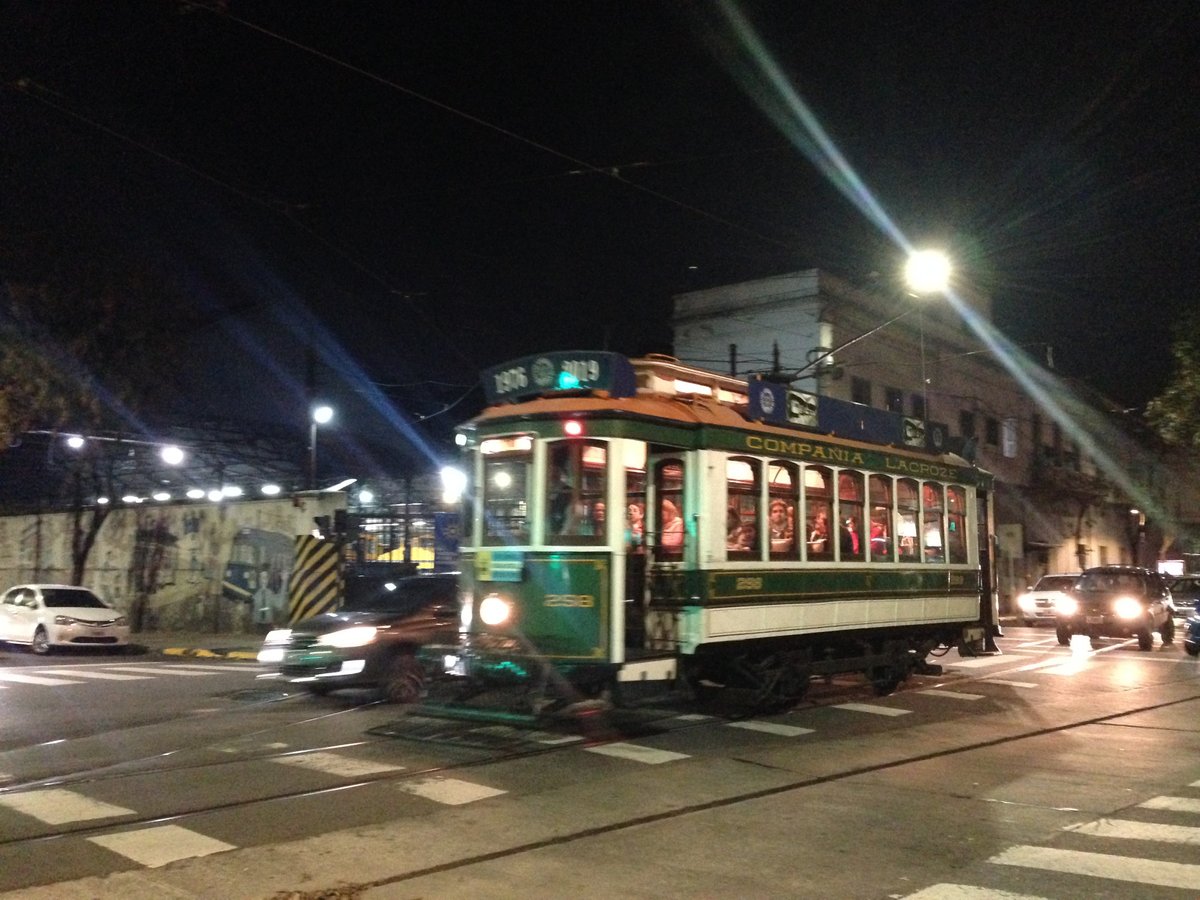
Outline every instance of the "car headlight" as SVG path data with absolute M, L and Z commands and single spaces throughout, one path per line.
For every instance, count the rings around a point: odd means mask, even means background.
M 357 626 L 322 635 L 319 640 L 320 644 L 341 648 L 346 648 L 362 646 L 374 641 L 378 630 L 372 626 Z
M 1032 612 L 1036 611 L 1036 603 L 1033 597 L 1029 594 L 1020 594 L 1017 599 L 1017 603 L 1020 609 L 1027 612 Z
M 60 626 L 66 626 L 78 624 L 80 620 L 74 617 L 63 615 L 56 615 L 54 619 L 54 624 Z
M 284 645 L 290 642 L 292 632 L 291 629 L 273 629 L 266 634 L 264 641 L 264 646 Z
M 1074 616 L 1078 611 L 1078 603 L 1074 598 L 1067 595 L 1062 595 L 1055 600 L 1054 607 L 1056 614 L 1062 616 Z
M 1144 610 L 1142 604 L 1136 599 L 1132 597 L 1120 597 L 1114 602 L 1113 609 L 1117 617 L 1128 620 L 1142 617 Z
M 128 619 L 124 616 L 118 616 L 114 621 L 114 625 L 124 627 L 128 625 Z
M 490 594 L 481 601 L 479 608 L 479 615 L 482 622 L 490 626 L 498 626 L 507 621 L 511 615 L 512 607 L 510 602 L 496 594 Z

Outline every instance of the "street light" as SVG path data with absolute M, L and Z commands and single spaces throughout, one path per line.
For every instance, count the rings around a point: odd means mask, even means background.
M 942 251 L 929 249 L 912 252 L 906 262 L 904 272 L 905 281 L 911 294 L 919 299 L 929 294 L 947 292 L 952 269 L 949 258 Z M 923 419 L 929 420 L 924 327 L 924 308 L 920 305 L 918 310 L 919 318 Z
M 311 412 L 309 443 L 309 456 L 308 487 L 311 491 L 316 489 L 317 456 L 317 435 L 318 425 L 324 425 L 331 421 L 335 411 L 327 405 L 314 406 Z

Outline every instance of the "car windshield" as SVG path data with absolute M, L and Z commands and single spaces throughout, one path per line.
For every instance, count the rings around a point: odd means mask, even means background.
M 1061 590 L 1067 590 L 1076 582 L 1077 576 L 1070 575 L 1045 576 L 1040 579 L 1035 586 L 1035 589 L 1044 591 Z
M 1078 579 L 1077 586 L 1079 590 L 1090 592 L 1118 592 L 1136 594 L 1140 595 L 1145 593 L 1145 580 L 1136 574 L 1124 573 L 1101 572 L 1099 573 L 1085 573 Z
M 42 590 L 43 602 L 46 608 L 91 608 L 108 609 L 107 605 L 88 589 L 51 588 Z
M 411 612 L 436 602 L 453 603 L 455 596 L 454 581 L 436 577 L 430 578 L 417 577 L 359 585 L 354 591 L 347 585 L 347 601 L 343 608 L 348 610 L 398 612 L 404 613 Z

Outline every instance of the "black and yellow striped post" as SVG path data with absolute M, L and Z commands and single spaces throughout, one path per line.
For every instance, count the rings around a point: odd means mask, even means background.
M 308 535 L 302 535 L 295 538 L 295 557 L 288 590 L 289 624 L 338 608 L 342 590 L 342 581 L 337 544 Z

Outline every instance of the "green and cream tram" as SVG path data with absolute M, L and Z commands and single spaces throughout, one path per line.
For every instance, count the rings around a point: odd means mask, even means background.
M 463 639 L 451 669 L 479 683 L 522 681 L 567 697 L 615 688 L 622 682 L 683 679 L 695 687 L 740 686 L 767 703 L 799 698 L 813 676 L 862 671 L 882 693 L 891 690 L 938 648 L 979 649 L 987 645 L 995 609 L 988 562 L 990 477 L 960 457 L 904 445 L 924 441 L 923 423 L 898 418 L 882 430 L 893 445 L 822 432 L 818 408 L 831 402 L 766 382 L 741 380 L 658 357 L 632 360 L 610 353 L 574 351 L 521 359 L 484 373 L 489 405 L 458 432 L 467 454 L 469 485 L 462 549 L 464 586 Z M 844 403 L 834 407 L 842 432 L 879 430 L 880 411 Z

